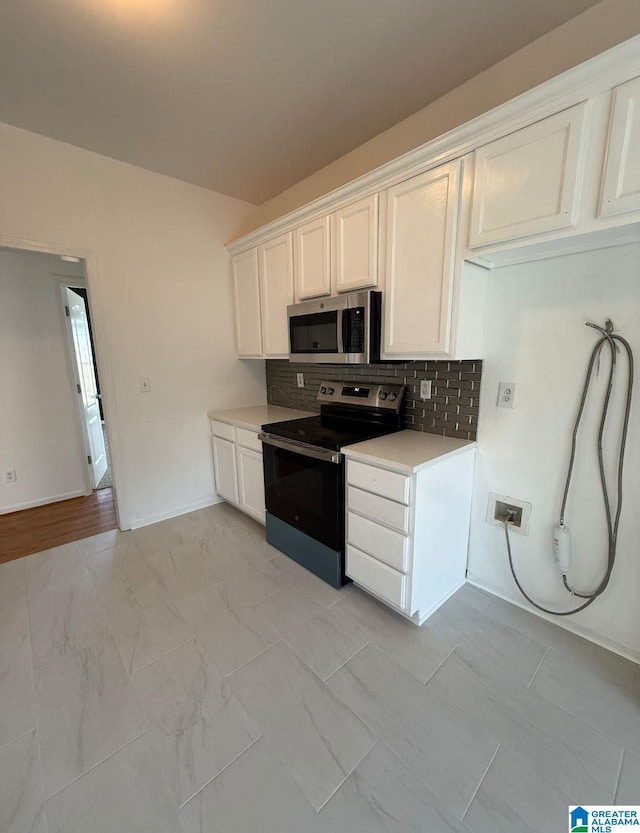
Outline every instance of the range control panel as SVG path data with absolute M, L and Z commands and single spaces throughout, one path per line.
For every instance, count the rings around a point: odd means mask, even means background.
M 358 384 L 335 381 L 322 381 L 320 386 L 317 398 L 319 402 L 365 406 L 369 408 L 383 408 L 398 411 L 400 407 L 405 386 L 400 385 L 363 382 Z

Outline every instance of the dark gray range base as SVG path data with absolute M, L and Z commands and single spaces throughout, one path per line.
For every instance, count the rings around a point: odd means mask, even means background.
M 334 587 L 339 588 L 346 582 L 343 574 L 342 553 L 334 551 L 276 517 L 266 512 L 266 535 L 268 543 L 296 561 Z

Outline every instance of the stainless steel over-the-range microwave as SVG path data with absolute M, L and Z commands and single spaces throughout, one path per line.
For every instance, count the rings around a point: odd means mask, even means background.
M 369 290 L 343 294 L 339 296 L 312 300 L 288 306 L 289 348 L 289 362 L 305 362 L 343 364 L 367 364 L 380 360 L 381 318 L 381 293 Z

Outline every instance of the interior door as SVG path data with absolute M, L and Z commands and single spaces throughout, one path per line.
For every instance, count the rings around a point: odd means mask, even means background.
M 67 303 L 80 389 L 78 392 L 81 398 L 82 409 L 91 460 L 90 467 L 92 473 L 93 489 L 97 487 L 107 470 L 108 465 L 98 399 L 91 344 L 90 340 L 86 307 L 84 299 L 70 288 L 66 288 Z

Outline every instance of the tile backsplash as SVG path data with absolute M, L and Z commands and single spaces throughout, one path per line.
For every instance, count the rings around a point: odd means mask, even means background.
M 360 383 L 367 382 L 405 384 L 407 388 L 401 412 L 404 428 L 454 437 L 475 440 L 477 432 L 480 388 L 482 371 L 482 360 L 450 361 L 414 361 L 351 366 L 292 363 L 286 360 L 266 360 L 267 403 L 318 412 L 320 408 L 316 398 L 320 382 L 326 380 Z M 423 402 L 419 396 L 421 379 L 432 379 L 432 398 Z M 296 373 L 304 372 L 305 388 L 297 388 Z

